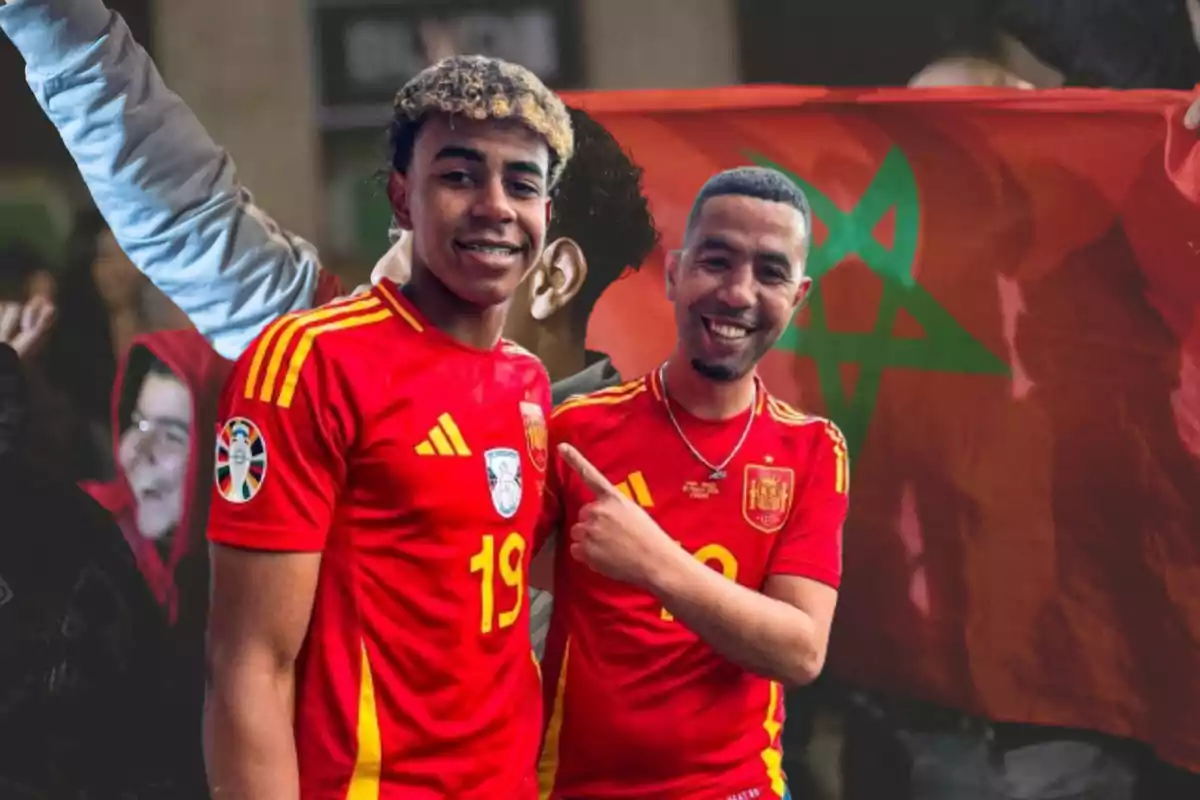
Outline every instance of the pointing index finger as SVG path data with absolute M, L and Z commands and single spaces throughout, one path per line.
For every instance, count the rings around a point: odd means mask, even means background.
M 563 443 L 558 446 L 559 452 L 564 461 L 576 472 L 589 488 L 599 496 L 609 495 L 618 492 L 612 483 L 575 448 L 571 444 Z

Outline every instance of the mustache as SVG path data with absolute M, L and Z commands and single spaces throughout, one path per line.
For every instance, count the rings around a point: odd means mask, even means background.
M 697 304 L 693 305 L 691 310 L 695 315 L 715 318 L 723 321 L 735 323 L 751 329 L 756 329 L 761 325 L 758 315 L 752 311 L 745 309 L 738 309 L 719 302 L 711 303 Z

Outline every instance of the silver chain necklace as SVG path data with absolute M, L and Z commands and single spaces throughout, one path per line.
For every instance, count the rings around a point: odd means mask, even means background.
M 667 391 L 666 374 L 666 362 L 660 366 L 658 373 L 659 381 L 663 391 L 663 401 L 671 422 L 681 440 L 696 459 L 711 471 L 709 480 L 719 480 L 725 478 L 727 474 L 725 469 L 734 458 L 746 442 L 754 420 L 758 397 L 758 384 L 755 380 L 750 411 L 745 428 L 736 444 L 726 458 L 718 464 L 713 464 L 704 457 L 691 442 L 682 429 L 672 409 L 670 398 Z

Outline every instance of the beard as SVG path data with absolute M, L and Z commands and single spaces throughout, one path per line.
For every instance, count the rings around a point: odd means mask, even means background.
M 743 369 L 739 370 L 727 365 L 707 363 L 697 358 L 693 358 L 690 363 L 693 369 L 701 376 L 711 381 L 724 383 L 736 381 L 747 373 L 750 369 Z

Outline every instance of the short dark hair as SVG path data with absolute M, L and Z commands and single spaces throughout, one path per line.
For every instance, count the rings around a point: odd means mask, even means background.
M 165 362 L 144 344 L 135 344 L 129 351 L 120 392 L 117 423 L 123 431 L 129 427 L 141 387 L 148 375 L 171 378 L 186 384 L 183 378 L 179 375 Z
M 553 211 L 547 237 L 548 242 L 566 236 L 576 241 L 587 259 L 588 269 L 584 284 L 570 305 L 573 324 L 583 327 L 604 291 L 628 269 L 638 269 L 658 244 L 659 236 L 643 188 L 643 170 L 604 126 L 581 109 L 567 108 L 575 134 L 575 153 L 553 195 Z
M 784 203 L 799 211 L 804 221 L 806 232 L 811 237 L 811 207 L 803 190 L 783 174 L 773 169 L 755 166 L 744 166 L 723 171 L 709 178 L 698 193 L 688 217 L 685 232 L 685 237 L 691 233 L 706 202 L 719 196 L 739 196 L 755 198 L 770 202 Z
M 145 375 L 155 375 L 165 377 L 169 377 L 182 382 L 180 376 L 164 361 L 156 355 L 151 353 L 146 363 L 145 370 Z

